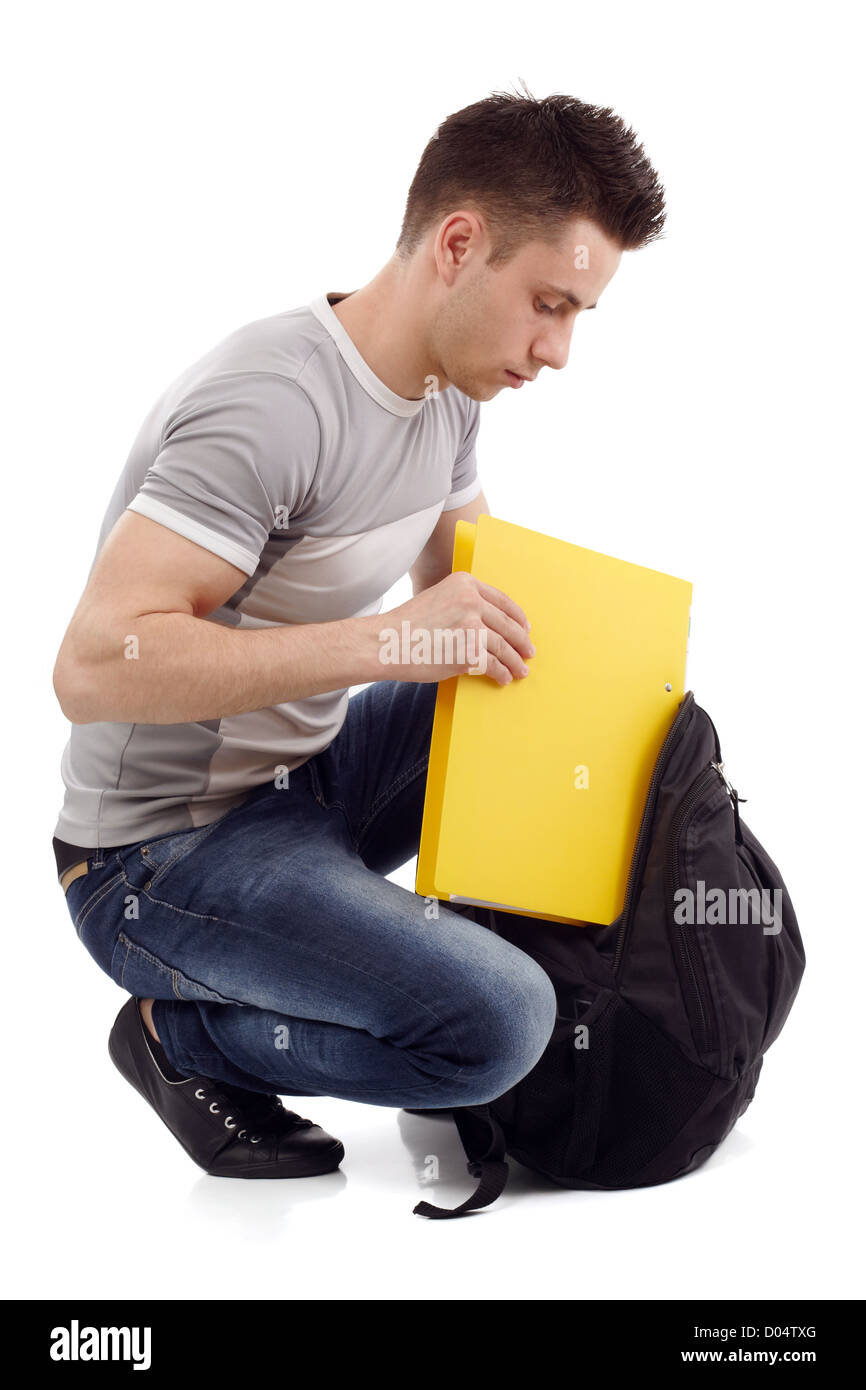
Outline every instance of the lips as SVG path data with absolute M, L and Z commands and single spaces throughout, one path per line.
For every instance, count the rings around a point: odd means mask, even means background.
M 513 389 L 519 389 L 523 384 L 524 378 L 515 373 L 511 372 L 509 369 L 505 369 L 506 378 Z

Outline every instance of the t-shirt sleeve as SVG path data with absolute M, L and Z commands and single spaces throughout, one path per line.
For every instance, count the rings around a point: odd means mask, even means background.
M 464 505 L 477 496 L 482 491 L 482 485 L 477 473 L 476 442 L 480 421 L 480 402 L 471 401 L 469 423 L 453 468 L 451 492 L 443 504 L 443 511 L 451 510 Z
M 284 526 L 298 512 L 315 477 L 320 447 L 318 416 L 306 392 L 290 378 L 267 372 L 242 372 L 212 377 L 190 389 L 171 410 L 162 433 L 159 452 L 128 507 L 212 551 L 252 576 L 271 530 Z

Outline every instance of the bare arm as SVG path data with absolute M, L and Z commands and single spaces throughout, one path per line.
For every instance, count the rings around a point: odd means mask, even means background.
M 99 721 L 168 724 L 219 718 L 380 679 L 387 675 L 378 660 L 380 616 L 257 630 L 234 629 L 206 619 L 246 581 L 244 571 L 147 517 L 126 510 L 105 541 L 61 645 L 54 670 L 54 689 L 65 716 L 77 725 Z
M 475 523 L 481 514 L 489 514 L 489 506 L 482 491 L 468 503 L 461 507 L 442 512 L 437 523 L 426 544 L 410 570 L 414 595 L 435 584 L 451 573 L 456 523 L 460 519 Z
M 405 619 L 417 630 L 456 629 L 484 631 L 489 642 L 489 677 L 500 684 L 523 673 L 521 658 L 534 654 L 525 629 L 526 615 L 510 597 L 464 573 L 450 574 L 454 524 L 461 517 L 472 521 L 487 508 L 482 494 L 466 507 L 445 515 L 412 571 L 414 599 L 389 613 L 326 622 L 264 629 L 237 629 L 207 619 L 245 582 L 246 573 L 219 556 L 136 512 L 124 511 L 102 547 L 63 640 L 54 669 L 54 689 L 64 714 L 74 724 L 106 722 L 169 724 L 221 718 L 378 680 L 438 681 L 468 669 L 472 658 L 422 664 L 384 664 L 380 630 Z

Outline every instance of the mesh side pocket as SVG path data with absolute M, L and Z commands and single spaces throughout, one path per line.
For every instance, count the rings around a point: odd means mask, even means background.
M 575 1101 L 574 1068 L 572 1057 L 574 1032 L 571 1023 L 557 1023 L 542 1057 L 531 1072 L 514 1089 L 511 1123 L 501 1116 L 507 1151 L 528 1167 L 555 1177 L 564 1170 L 567 1152 L 570 1141 Z M 495 1102 L 498 1116 L 500 1102 Z
M 596 1146 L 603 1093 L 603 1064 L 610 1051 L 605 1041 L 617 1000 L 610 991 L 583 984 L 576 991 L 558 991 L 559 1014 L 547 1048 L 534 1069 L 517 1085 L 513 1122 L 505 1131 L 508 1150 L 522 1163 L 559 1181 L 566 1181 L 582 1172 L 591 1162 Z
M 696 1115 L 714 1084 L 714 1076 L 687 1058 L 673 1041 L 613 992 L 600 990 L 592 1002 L 572 998 L 568 1009 L 560 1002 L 560 1016 L 542 1059 L 509 1095 L 508 1120 L 493 1103 L 503 1125 L 507 1150 L 520 1162 L 563 1185 L 616 1188 L 640 1185 L 643 1172 L 679 1136 L 688 1143 L 688 1122 Z M 665 1181 L 678 1175 L 672 1171 L 652 1181 Z M 573 1023 L 562 1015 L 570 1010 L 574 1015 Z
M 592 1064 L 601 1070 L 602 1089 L 597 1144 L 590 1172 L 582 1175 L 600 1186 L 621 1187 L 637 1185 L 648 1164 L 666 1149 L 696 1115 L 715 1083 L 712 1075 L 685 1056 L 678 1046 L 664 1033 L 620 998 L 609 1012 L 608 1026 L 602 1041 L 606 1053 Z

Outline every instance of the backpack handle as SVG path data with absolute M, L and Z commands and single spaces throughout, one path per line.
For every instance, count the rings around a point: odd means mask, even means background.
M 471 1175 L 479 1180 L 475 1192 L 456 1208 L 448 1209 L 423 1201 L 414 1206 L 413 1213 L 433 1219 L 447 1219 L 469 1214 L 491 1204 L 499 1197 L 506 1186 L 509 1170 L 505 1157 L 505 1140 L 500 1126 L 487 1105 L 458 1108 L 452 1114 L 468 1160 L 467 1166 Z

